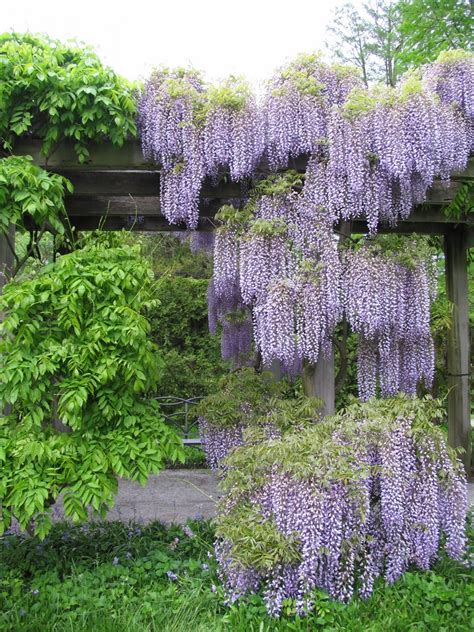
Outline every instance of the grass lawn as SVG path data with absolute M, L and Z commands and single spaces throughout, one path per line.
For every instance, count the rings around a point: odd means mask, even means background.
M 332 602 L 324 593 L 318 594 L 316 610 L 306 619 L 287 616 L 279 621 L 268 617 L 261 596 L 253 596 L 244 603 L 227 608 L 217 578 L 215 561 L 211 558 L 213 535 L 209 522 L 191 521 L 187 535 L 181 527 L 166 527 L 158 523 L 145 526 L 116 523 L 72 526 L 65 524 L 56 525 L 46 540 L 6 536 L 0 540 L 0 631 L 141 632 L 151 630 L 162 632 L 240 631 L 253 632 L 333 630 L 394 632 L 411 630 L 442 631 L 469 631 L 474 629 L 474 570 L 442 558 L 428 573 L 410 572 L 390 588 L 379 582 L 371 599 L 365 602 L 355 598 L 348 606 Z M 474 547 L 474 536 L 471 528 L 470 539 Z

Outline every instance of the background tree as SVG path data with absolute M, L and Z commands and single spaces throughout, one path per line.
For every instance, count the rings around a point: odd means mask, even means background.
M 361 71 L 361 75 L 366 86 L 370 80 L 382 80 L 388 85 L 395 85 L 399 71 L 399 56 L 403 41 L 400 29 L 400 16 L 395 3 L 389 0 L 372 0 L 360 8 L 349 2 L 334 10 L 334 17 L 328 31 L 330 38 L 328 45 L 334 52 L 335 57 L 344 63 L 354 64 Z
M 473 33 L 473 0 L 371 0 L 359 7 L 350 2 L 334 9 L 332 22 L 328 29 L 329 40 L 328 45 L 335 57 L 344 63 L 349 63 L 358 67 L 366 86 L 370 80 L 382 80 L 388 85 L 395 85 L 401 73 L 408 69 L 432 61 L 444 50 L 460 48 L 472 51 Z
M 403 38 L 403 46 L 400 52 L 399 59 L 404 68 L 420 65 L 429 61 L 433 61 L 443 50 L 461 48 L 472 51 L 473 35 L 473 0 L 400 0 L 395 7 L 400 17 L 399 27 L 400 33 Z
M 346 64 L 352 64 L 359 68 L 365 85 L 367 86 L 371 72 L 371 51 L 369 50 L 370 32 L 370 24 L 356 8 L 353 4 L 348 3 L 334 9 L 334 17 L 328 31 L 331 35 L 332 39 L 331 44 L 332 51 L 336 58 Z
M 375 0 L 364 5 L 364 9 L 369 17 L 369 26 L 370 40 L 368 44 L 368 49 L 372 54 L 375 61 L 378 76 L 383 77 L 387 85 L 394 86 L 400 73 L 400 54 L 403 47 L 403 36 L 400 29 L 400 16 L 396 4 L 389 0 Z

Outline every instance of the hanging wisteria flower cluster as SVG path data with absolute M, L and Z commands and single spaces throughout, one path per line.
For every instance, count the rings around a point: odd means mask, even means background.
M 219 323 L 221 327 L 221 356 L 223 360 L 231 360 L 237 367 L 254 362 L 251 356 L 252 346 L 252 321 L 250 312 L 247 308 L 242 299 L 238 278 L 238 249 L 237 226 L 232 223 L 216 231 L 214 246 L 214 274 L 208 285 L 208 308 L 209 330 L 211 334 L 216 334 Z M 223 207 L 220 212 L 224 215 L 229 212 L 234 216 L 234 207 Z
M 347 319 L 353 330 L 359 334 L 358 349 L 358 376 L 359 396 L 365 400 L 377 395 L 377 383 L 384 398 L 402 392 L 415 396 L 418 383 L 422 381 L 427 389 L 431 387 L 434 375 L 434 347 L 430 329 L 430 305 L 436 294 L 435 272 L 431 253 L 422 240 L 379 236 L 368 240 L 358 250 L 350 250 L 345 253 L 345 268 L 343 278 L 344 308 Z
M 314 184 L 316 177 L 314 163 L 310 162 L 302 191 L 302 177 L 292 170 L 268 178 L 258 183 L 249 202 L 242 210 L 226 207 L 217 216 L 224 223 L 217 231 L 214 259 L 214 287 L 219 298 L 236 296 L 253 314 L 254 338 L 264 366 L 269 366 L 277 359 L 285 371 L 291 375 L 300 371 L 303 360 L 315 364 L 321 351 L 328 353 L 331 348 L 331 336 L 341 314 L 339 295 L 340 267 L 336 241 L 332 233 L 332 222 L 322 208 L 315 201 Z
M 415 206 L 424 202 L 429 188 L 437 176 L 447 181 L 451 173 L 465 168 L 469 155 L 469 136 L 466 118 L 450 104 L 442 103 L 434 93 L 424 90 L 420 79 L 409 75 L 394 89 L 376 87 L 370 93 L 361 89 L 353 90 L 342 107 L 333 109 L 328 127 L 329 150 L 320 167 L 326 173 L 321 189 L 322 202 L 332 215 L 341 219 L 366 218 L 370 232 L 375 232 L 381 223 L 395 225 L 399 219 L 407 219 Z
M 268 83 L 262 106 L 266 138 L 266 156 L 270 167 L 274 170 L 287 167 L 290 159 L 303 155 L 315 155 L 321 145 L 327 142 L 328 131 L 327 127 L 332 105 L 341 105 L 352 88 L 361 86 L 361 82 L 354 70 L 343 66 L 329 66 L 322 62 L 320 55 L 299 55 L 294 61 L 278 71 Z
M 183 222 L 191 229 L 197 228 L 199 217 L 199 197 L 205 176 L 217 180 L 221 170 L 229 170 L 232 179 L 238 181 L 250 175 L 255 171 L 263 151 L 263 134 L 261 128 L 261 117 L 254 98 L 248 86 L 243 80 L 233 77 L 218 87 L 209 87 L 196 71 L 180 69 L 174 70 L 163 69 L 154 71 L 147 83 L 139 104 L 138 124 L 145 159 L 154 161 L 161 166 L 160 181 L 160 199 L 162 212 L 171 224 Z
M 423 78 L 428 89 L 438 95 L 442 103 L 449 105 L 456 104 L 468 122 L 471 153 L 474 149 L 474 55 L 462 50 L 443 51 L 439 56 L 436 62 L 425 66 L 423 70 Z
M 265 442 L 234 450 L 227 460 L 227 472 L 224 484 L 227 493 L 221 501 L 217 525 L 216 555 L 229 602 L 263 588 L 268 612 L 278 617 L 286 600 L 290 600 L 298 613 L 304 615 L 314 607 L 314 592 L 316 588 L 326 590 L 332 598 L 348 602 L 356 591 L 363 599 L 371 595 L 376 577 L 382 577 L 391 584 L 412 565 L 427 570 L 438 557 L 442 541 L 448 555 L 457 561 L 463 558 L 466 543 L 464 530 L 467 508 L 467 485 L 462 465 L 431 420 L 439 413 L 433 400 L 407 400 L 399 397 L 352 405 L 341 417 Z
M 303 156 L 318 161 L 318 198 L 335 220 L 367 216 L 370 231 L 374 233 L 381 222 L 393 224 L 409 215 L 415 205 L 422 203 L 436 176 L 447 181 L 452 172 L 464 169 L 474 142 L 474 56 L 464 51 L 448 51 L 422 70 L 421 77 L 408 73 L 396 88 L 364 88 L 354 72 L 349 68 L 324 64 L 318 55 L 303 55 L 277 72 L 269 82 L 260 107 L 246 82 L 234 76 L 217 86 L 208 86 L 200 74 L 191 70 L 157 70 L 151 76 L 140 99 L 138 120 L 144 155 L 161 166 L 161 210 L 172 224 L 182 222 L 195 229 L 199 218 L 199 196 L 205 177 L 217 183 L 221 174 L 226 171 L 232 180 L 239 181 L 255 176 L 262 159 L 273 170 L 287 167 L 290 160 Z

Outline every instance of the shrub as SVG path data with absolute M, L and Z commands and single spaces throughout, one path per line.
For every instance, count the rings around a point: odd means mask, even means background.
M 450 557 L 461 561 L 465 546 L 464 527 L 467 507 L 465 473 L 455 454 L 446 444 L 442 432 L 431 423 L 440 416 L 441 411 L 434 399 L 407 399 L 400 397 L 366 403 L 355 403 L 336 417 L 284 436 L 237 449 L 226 459 L 227 472 L 224 484 L 227 494 L 221 502 L 217 528 L 216 552 L 230 602 L 263 586 L 268 611 L 277 616 L 288 599 L 297 613 L 303 614 L 312 609 L 315 588 L 323 588 L 335 599 L 348 602 L 356 591 L 364 599 L 372 593 L 375 579 L 381 575 L 391 584 L 413 564 L 426 571 L 437 557 L 442 543 Z
M 136 136 L 135 116 L 136 106 L 132 86 L 103 65 L 92 49 L 78 44 L 66 44 L 43 37 L 29 34 L 5 33 L 0 38 L 0 139 L 5 149 L 12 149 L 17 139 L 26 136 L 38 138 L 42 141 L 42 153 L 48 156 L 58 143 L 66 139 L 72 139 L 79 162 L 84 162 L 90 154 L 86 146 L 92 141 L 97 142 L 106 139 L 117 145 L 122 145 L 128 136 Z
M 144 314 L 151 307 L 152 271 L 135 248 L 121 247 L 105 250 L 92 245 L 65 256 L 45 267 L 32 279 L 12 282 L 5 287 L 0 306 L 7 316 L 1 326 L 0 361 L 2 380 L 0 387 L 0 406 L 9 406 L 9 414 L 0 419 L 0 499 L 2 507 L 0 529 L 5 530 L 14 516 L 24 529 L 34 518 L 37 532 L 44 537 L 50 526 L 49 507 L 63 491 L 65 514 L 77 520 L 86 518 L 88 505 L 102 515 L 114 499 L 118 476 L 145 482 L 149 473 L 159 471 L 167 461 L 182 457 L 180 442 L 175 432 L 163 422 L 157 403 L 143 398 L 156 390 L 162 366 L 158 350 L 149 339 L 150 326 Z
M 319 418 L 318 410 L 321 406 L 321 401 L 315 398 L 296 396 L 289 384 L 284 381 L 276 382 L 270 372 L 257 373 L 253 368 L 242 368 L 223 377 L 217 385 L 215 392 L 203 399 L 196 408 L 196 413 L 199 417 L 200 436 L 208 464 L 213 470 L 223 465 L 222 461 L 234 448 L 245 444 L 280 436 L 283 432 L 312 423 Z

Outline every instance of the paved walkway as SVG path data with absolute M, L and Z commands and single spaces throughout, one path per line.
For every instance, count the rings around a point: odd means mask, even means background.
M 217 486 L 217 476 L 211 471 L 204 469 L 190 470 L 165 470 L 155 476 L 151 476 L 146 486 L 142 487 L 139 483 L 123 480 L 119 484 L 119 488 L 114 507 L 107 516 L 107 520 L 138 521 L 149 522 L 155 520 L 166 522 L 184 523 L 188 519 L 197 517 L 212 518 L 215 514 L 216 502 L 220 495 Z
M 165 470 L 156 476 L 151 476 L 146 486 L 142 487 L 139 483 L 124 480 L 120 481 L 114 508 L 107 515 L 108 520 L 134 521 L 147 523 L 156 520 L 168 523 L 183 523 L 187 520 L 200 517 L 211 518 L 215 515 L 216 502 L 220 496 L 215 473 L 205 469 L 194 470 Z M 474 508 L 474 483 L 470 483 L 468 487 L 468 495 L 469 505 Z

